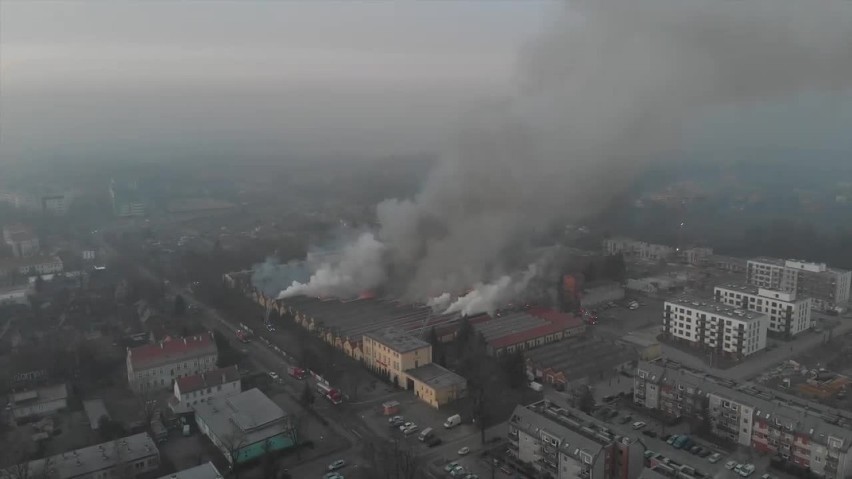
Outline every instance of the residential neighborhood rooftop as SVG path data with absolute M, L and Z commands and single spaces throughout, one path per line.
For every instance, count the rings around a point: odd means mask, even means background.
M 666 300 L 666 304 L 677 305 L 704 312 L 712 315 L 735 319 L 746 322 L 767 319 L 768 315 L 748 310 L 736 308 L 709 298 L 705 298 L 686 296 Z
M 211 332 L 195 336 L 172 338 L 168 337 L 159 342 L 128 349 L 128 357 L 134 369 L 146 369 L 189 359 L 214 354 L 218 351 Z
M 159 479 L 222 479 L 222 475 L 213 464 L 212 462 L 207 462 L 207 463 L 160 477 Z
M 151 456 L 159 456 L 159 452 L 152 438 L 146 433 L 141 433 L 108 442 L 58 454 L 50 457 L 36 460 L 30 462 L 29 473 L 30 477 L 49 477 L 57 479 L 67 479 L 81 477 L 87 477 L 97 472 L 111 468 L 120 463 L 132 463 Z
M 240 379 L 240 375 L 237 365 L 208 371 L 193 375 L 180 377 L 176 381 L 181 394 L 185 394 L 191 392 L 232 382 L 236 381 Z
M 244 437 L 245 444 L 251 444 L 267 438 L 272 434 L 278 434 L 286 432 L 287 420 L 287 414 L 277 405 L 258 389 L 254 388 L 231 397 L 225 398 L 214 398 L 205 403 L 200 403 L 194 407 L 196 412 L 217 437 L 230 437 L 237 433 Z

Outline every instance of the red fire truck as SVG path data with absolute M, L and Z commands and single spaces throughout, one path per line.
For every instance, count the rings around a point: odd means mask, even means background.
M 337 390 L 322 382 L 318 382 L 316 386 L 318 393 L 327 399 L 334 404 L 337 405 L 343 402 L 343 398 L 341 393 Z

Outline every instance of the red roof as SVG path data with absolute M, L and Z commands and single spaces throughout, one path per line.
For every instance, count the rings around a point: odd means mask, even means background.
M 213 370 L 190 376 L 181 377 L 176 380 L 181 394 L 186 394 L 186 393 L 239 380 L 239 372 L 236 365 L 230 367 Z
M 212 333 L 208 333 L 195 336 L 173 339 L 168 337 L 160 342 L 128 349 L 128 355 L 135 369 L 146 369 L 156 365 L 174 363 L 195 357 L 216 354 L 217 350 Z
M 525 312 L 526 313 L 548 321 L 550 323 L 526 330 L 500 337 L 489 341 L 489 345 L 495 349 L 510 346 L 569 329 L 581 327 L 584 325 L 583 321 L 573 315 L 545 308 L 533 308 Z M 490 316 L 485 316 L 490 320 Z

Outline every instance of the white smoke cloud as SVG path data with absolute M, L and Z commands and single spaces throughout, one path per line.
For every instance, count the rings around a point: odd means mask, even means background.
M 452 301 L 452 296 L 448 293 L 444 293 L 436 297 L 429 299 L 426 304 L 429 307 L 434 311 L 441 311 L 447 309 L 450 305 Z
M 445 153 L 416 198 L 385 201 L 376 208 L 380 227 L 375 235 L 388 254 L 372 256 L 371 272 L 385 271 L 410 299 L 420 300 L 433 291 L 459 291 L 477 283 L 477 288 L 451 305 L 450 310 L 466 313 L 490 309 L 518 289 L 511 275 L 530 259 L 519 253 L 532 232 L 562 221 L 572 222 L 602 210 L 656 155 L 679 147 L 680 125 L 705 107 L 787 96 L 804 91 L 848 89 L 852 81 L 852 4 L 824 2 L 817 7 L 800 1 L 700 2 L 604 0 L 574 2 L 521 56 L 518 95 L 476 110 L 459 133 L 455 147 Z M 322 271 L 324 277 L 354 279 L 332 265 Z M 339 263 L 368 265 L 364 258 L 350 258 Z M 288 294 L 306 289 L 295 284 Z M 364 254 L 357 247 L 346 252 Z M 341 282 L 325 281 L 329 287 Z
M 481 313 L 493 314 L 499 308 L 516 299 L 524 294 L 529 284 L 540 272 L 540 268 L 533 264 L 518 278 L 513 278 L 508 275 L 501 276 L 496 282 L 486 284 L 478 283 L 473 290 L 455 301 L 445 310 L 443 314 L 459 313 L 464 316 L 469 316 Z
M 364 291 L 376 287 L 385 281 L 386 275 L 382 258 L 386 249 L 384 244 L 376 240 L 372 233 L 362 233 L 354 243 L 346 246 L 336 260 L 321 264 L 306 283 L 295 281 L 287 288 L 278 295 L 279 299 L 300 295 L 315 296 L 322 296 L 333 295 L 343 297 L 355 296 Z

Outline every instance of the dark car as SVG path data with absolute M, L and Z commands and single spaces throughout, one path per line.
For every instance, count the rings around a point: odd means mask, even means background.
M 671 434 L 667 434 L 661 437 L 662 442 L 663 441 L 667 441 L 671 436 Z
M 699 446 L 695 445 L 690 448 L 689 451 L 692 454 L 697 455 L 704 449 Z
M 644 435 L 652 438 L 656 438 L 657 436 L 657 435 L 654 431 L 650 430 L 646 430 L 642 431 L 643 436 Z
M 430 448 L 435 447 L 443 443 L 441 439 L 437 437 L 433 437 L 427 442 L 427 446 Z
M 706 458 L 712 455 L 712 451 L 708 449 L 703 449 L 698 455 L 702 458 Z

